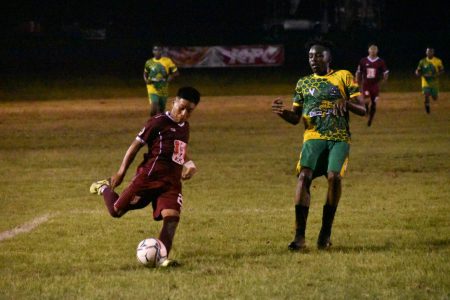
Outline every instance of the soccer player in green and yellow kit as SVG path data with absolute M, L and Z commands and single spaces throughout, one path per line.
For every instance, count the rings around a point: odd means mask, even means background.
M 425 97 L 425 109 L 428 114 L 430 113 L 430 96 L 434 100 L 438 99 L 439 86 L 439 82 L 438 77 L 444 72 L 444 68 L 441 60 L 434 56 L 434 49 L 430 47 L 426 49 L 426 57 L 419 61 L 418 67 L 415 72 L 417 76 L 421 76 L 421 80 L 422 92 Z
M 156 43 L 153 48 L 153 53 L 154 57 L 146 61 L 144 68 L 144 79 L 147 85 L 148 96 L 150 103 L 150 116 L 153 116 L 159 113 L 164 113 L 168 95 L 168 83 L 174 79 L 179 73 L 177 67 L 169 57 L 162 57 L 162 46 Z
M 291 250 L 300 250 L 306 247 L 305 238 L 306 225 L 310 203 L 310 187 L 313 179 L 323 175 L 327 177 L 328 183 L 328 189 L 326 203 L 323 207 L 322 225 L 317 242 L 318 249 L 328 249 L 331 245 L 331 231 L 334 218 L 341 194 L 341 179 L 346 168 L 350 148 L 349 111 L 363 117 L 366 112 L 363 98 L 350 72 L 346 70 L 330 70 L 331 55 L 329 42 L 316 41 L 309 44 L 309 64 L 314 74 L 300 78 L 296 87 L 291 110 L 285 109 L 282 101 L 279 97 L 272 102 L 272 111 L 291 124 L 296 125 L 302 119 L 305 126 L 304 136 L 302 149 L 297 167 L 298 179 L 294 201 L 296 226 L 294 240 L 287 246 Z

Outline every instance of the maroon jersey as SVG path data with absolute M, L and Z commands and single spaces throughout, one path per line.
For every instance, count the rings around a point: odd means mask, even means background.
M 385 63 L 381 58 L 377 57 L 373 59 L 369 57 L 365 57 L 360 60 L 357 70 L 362 79 L 363 86 L 371 85 L 376 84 L 382 79 L 385 73 L 389 72 Z
M 177 123 L 171 118 L 168 111 L 164 114 L 160 114 L 153 117 L 148 121 L 143 129 L 139 133 L 136 139 L 142 143 L 148 145 L 148 152 L 144 156 L 144 161 L 140 164 L 139 169 L 145 170 L 148 175 L 149 179 L 169 181 L 173 183 L 179 182 L 181 178 L 182 169 L 185 162 L 188 142 L 189 138 L 189 122 Z

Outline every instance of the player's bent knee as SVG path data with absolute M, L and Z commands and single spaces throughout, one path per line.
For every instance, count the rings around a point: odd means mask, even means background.
M 298 179 L 298 180 L 302 182 L 306 182 L 307 183 L 312 181 L 312 169 L 302 168 L 299 174 Z
M 180 212 L 174 209 L 164 209 L 161 211 L 161 215 L 163 218 L 164 219 L 168 217 L 178 217 L 179 219 L 180 215 Z

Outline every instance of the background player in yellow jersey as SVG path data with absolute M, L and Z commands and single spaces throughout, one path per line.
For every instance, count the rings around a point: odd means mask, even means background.
M 426 49 L 426 57 L 420 60 L 417 68 L 415 72 L 417 76 L 421 76 L 421 80 L 422 92 L 424 95 L 425 99 L 424 103 L 426 112 L 430 114 L 430 96 L 434 101 L 438 99 L 439 86 L 439 82 L 438 78 L 444 71 L 444 67 L 441 60 L 434 56 L 434 49 L 430 47 Z
M 298 181 L 294 198 L 296 227 L 294 240 L 287 246 L 291 250 L 300 250 L 306 247 L 305 238 L 306 225 L 310 203 L 310 188 L 313 178 L 324 175 L 328 180 L 328 188 L 326 203 L 323 207 L 322 225 L 317 242 L 318 249 L 328 249 L 331 245 L 331 231 L 334 218 L 341 194 L 341 179 L 346 167 L 349 151 L 350 134 L 349 127 L 349 111 L 364 117 L 366 111 L 363 98 L 350 72 L 345 70 L 330 70 L 331 55 L 329 42 L 316 41 L 309 44 L 309 64 L 314 74 L 300 78 L 296 87 L 293 101 L 292 110 L 285 109 L 281 99 L 275 99 L 272 104 L 272 111 L 291 124 L 296 125 L 302 119 L 305 126 L 304 139 L 299 161 L 297 166 L 298 176 Z
M 144 79 L 147 85 L 148 96 L 150 103 L 150 116 L 153 116 L 159 113 L 164 113 L 168 95 L 168 83 L 174 79 L 179 73 L 177 67 L 169 57 L 162 57 L 162 46 L 156 43 L 153 48 L 153 53 L 154 57 L 146 61 L 144 68 Z

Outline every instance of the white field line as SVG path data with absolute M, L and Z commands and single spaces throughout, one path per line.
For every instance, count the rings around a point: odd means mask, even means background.
M 5 231 L 0 233 L 0 241 L 2 241 L 6 239 L 12 238 L 21 233 L 26 233 L 31 231 L 41 224 L 46 222 L 50 219 L 51 215 L 52 214 L 46 214 L 39 217 L 37 217 L 32 220 L 28 222 L 18 226 L 10 230 Z

